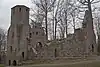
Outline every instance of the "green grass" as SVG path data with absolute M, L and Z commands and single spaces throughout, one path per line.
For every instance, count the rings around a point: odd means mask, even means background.
M 0 67 L 4 67 L 4 65 L 2 64 L 0 64 Z
M 67 64 L 67 63 L 64 63 L 64 64 L 42 64 L 42 65 L 40 64 L 39 65 L 32 65 L 32 66 L 28 66 L 28 67 L 100 67 L 100 61 L 96 61 L 94 62 L 95 61 L 87 63 L 85 62 L 85 63 Z M 26 66 L 27 67 L 27 66 Z
M 78 64 L 66 65 L 67 66 L 62 65 L 62 67 L 100 67 L 100 60 L 99 62 L 95 62 L 87 63 L 82 63 Z M 59 66 L 58 65 L 58 67 L 59 67 Z

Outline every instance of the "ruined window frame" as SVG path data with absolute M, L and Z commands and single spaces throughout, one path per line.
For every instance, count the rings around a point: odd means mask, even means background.
M 19 8 L 19 12 L 21 12 L 21 8 Z
M 29 33 L 29 37 L 32 38 L 32 33 Z
M 12 54 L 12 46 L 10 46 L 10 51 Z
M 38 32 L 36 32 L 36 35 L 38 35 Z
M 25 10 L 28 11 L 28 9 Z

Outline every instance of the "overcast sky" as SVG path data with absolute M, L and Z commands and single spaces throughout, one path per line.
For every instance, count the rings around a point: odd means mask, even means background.
M 25 5 L 29 7 L 29 0 L 0 0 L 0 27 L 5 28 L 3 29 L 8 29 L 9 26 L 11 21 L 10 22 L 11 17 L 9 16 L 11 16 L 10 12 L 11 8 L 12 7 L 16 5 L 22 5 L 20 4 Z

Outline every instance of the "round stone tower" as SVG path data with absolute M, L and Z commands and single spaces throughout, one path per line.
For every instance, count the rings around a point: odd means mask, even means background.
M 11 25 L 15 24 L 19 24 L 20 22 L 23 23 L 24 21 L 24 24 L 29 24 L 29 8 L 23 5 L 17 5 L 11 8 Z
M 29 8 L 23 5 L 17 5 L 12 8 L 11 9 L 11 24 L 8 30 L 7 41 L 7 65 L 10 65 L 8 66 L 12 65 L 16 65 L 20 62 L 24 60 L 27 60 L 28 50 L 28 43 L 27 39 L 29 35 L 29 26 L 30 28 L 29 23 Z

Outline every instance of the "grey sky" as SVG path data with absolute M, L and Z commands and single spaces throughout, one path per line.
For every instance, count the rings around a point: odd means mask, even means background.
M 20 4 L 25 5 L 29 7 L 29 0 L 0 0 L 0 27 L 5 28 L 3 29 L 8 29 L 8 28 L 10 24 L 10 18 L 11 20 L 10 15 L 11 17 L 10 13 L 11 7 L 12 7 L 16 5 L 22 5 Z

